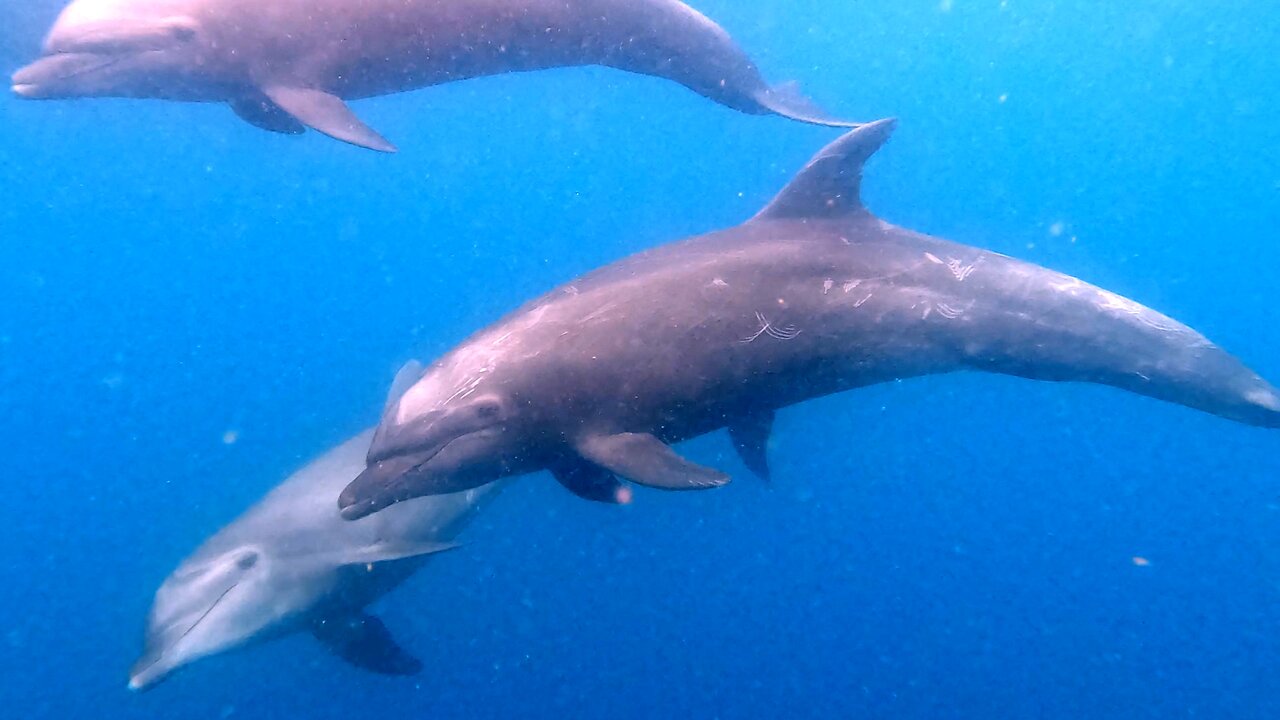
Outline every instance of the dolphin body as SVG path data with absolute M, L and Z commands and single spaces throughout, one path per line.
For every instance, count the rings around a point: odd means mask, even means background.
M 385 412 L 370 449 L 369 466 L 339 497 L 343 516 L 354 520 L 406 498 L 469 488 L 506 476 L 549 468 L 562 484 L 583 497 L 608 501 L 624 498 L 619 478 L 663 489 L 694 489 L 722 485 L 729 477 L 678 456 L 668 445 L 725 427 L 748 468 L 767 477 L 766 443 L 776 410 L 811 398 L 900 378 L 964 370 L 995 372 L 1035 379 L 1102 383 L 1256 426 L 1280 428 L 1280 397 L 1274 387 L 1197 332 L 1153 310 L 1072 277 L 1022 261 L 892 226 L 863 208 L 859 193 L 863 163 L 887 140 L 894 123 L 886 119 L 857 128 L 823 149 L 766 208 L 740 226 L 642 252 L 563 285 L 480 332 L 439 360 Z
M 454 547 L 450 542 L 496 492 L 484 488 L 407 503 L 367 521 L 351 523 L 341 520 L 333 502 L 342 487 L 360 472 L 373 432 L 372 428 L 328 452 L 284 481 L 244 514 L 206 541 L 167 578 L 157 593 L 148 620 L 144 653 L 131 669 L 129 686 L 136 690 L 150 688 L 179 668 L 203 657 L 294 632 L 309 631 L 336 654 L 358 667 L 385 674 L 409 674 L 419 671 L 420 663 L 397 645 L 381 621 L 363 611 L 364 607 L 408 578 L 431 554 Z
M 493 74 L 567 66 L 600 65 L 673 80 L 714 101 L 749 114 L 773 114 L 820 125 L 854 126 L 826 116 L 787 86 L 770 89 L 750 59 L 721 27 L 679 0 L 74 0 L 61 14 L 45 40 L 42 58 L 12 75 L 12 89 L 18 96 L 35 99 L 104 96 L 228 103 L 241 118 L 265 130 L 296 135 L 309 126 L 336 139 L 390 153 L 395 147 L 362 121 L 343 102 Z

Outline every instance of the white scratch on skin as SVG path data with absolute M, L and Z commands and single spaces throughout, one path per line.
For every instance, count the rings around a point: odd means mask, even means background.
M 844 283 L 843 288 L 843 292 L 847 293 L 861 284 L 862 280 L 853 280 L 848 282 Z
M 870 300 L 874 293 L 867 293 L 869 294 L 854 304 L 854 308 L 859 308 L 869 300 Z
M 1171 319 L 1167 324 L 1155 318 L 1164 317 L 1133 301 L 1105 290 L 1097 289 L 1098 294 L 1102 301 L 1099 305 L 1100 309 L 1119 311 L 1130 315 L 1143 324 L 1154 329 L 1166 332 L 1182 332 L 1185 328 Z
M 928 318 L 932 311 L 932 306 L 926 306 L 922 314 L 922 320 Z
M 710 285 L 717 287 L 728 287 L 728 283 L 721 278 L 717 277 L 711 281 Z
M 980 256 L 978 260 L 968 265 L 963 265 L 960 260 L 951 257 L 946 264 L 949 269 L 957 281 L 962 282 L 967 279 L 982 261 Z
M 944 264 L 942 260 L 936 256 L 928 252 L 924 253 L 925 258 L 932 262 L 936 264 Z
M 936 308 L 939 314 L 949 319 L 953 319 L 957 318 L 965 312 L 965 310 L 955 308 L 945 303 L 940 302 L 936 303 Z
M 739 341 L 743 343 L 751 343 L 761 336 L 766 334 L 771 337 L 778 340 L 792 340 L 802 332 L 793 325 L 788 325 L 780 328 L 774 326 L 761 312 L 755 312 L 756 318 L 761 325 L 760 329 L 750 336 Z
M 823 295 L 827 295 L 829 291 L 830 291 L 834 284 L 833 280 L 827 278 L 823 283 Z
M 590 321 L 598 318 L 602 315 L 612 310 L 616 307 L 616 303 L 607 303 L 583 318 L 582 322 Z

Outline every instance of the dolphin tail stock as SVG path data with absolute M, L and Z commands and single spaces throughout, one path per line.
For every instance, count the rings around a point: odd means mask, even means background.
M 833 117 L 801 92 L 799 84 L 793 81 L 788 81 L 772 87 L 764 86 L 754 94 L 753 98 L 765 112 L 770 113 L 796 121 L 814 125 L 842 128 L 857 128 L 865 123 L 849 121 Z
M 1129 299 L 1059 273 L 1009 258 L 988 255 L 985 259 L 993 269 L 1003 266 L 1007 278 L 1034 278 L 1032 283 L 1007 283 L 998 303 L 987 311 L 972 313 L 972 322 L 986 326 L 989 331 L 972 333 L 962 347 L 966 367 L 1041 380 L 1089 382 L 1107 385 L 1257 427 L 1280 428 L 1280 391 L 1234 356 L 1188 326 Z M 1013 318 L 1035 318 L 1034 324 L 1019 323 Z M 974 342 L 973 337 L 990 338 L 985 342 Z

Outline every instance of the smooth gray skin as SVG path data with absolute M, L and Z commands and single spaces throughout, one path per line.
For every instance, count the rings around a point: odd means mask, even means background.
M 373 432 L 371 428 L 327 453 L 284 481 L 244 514 L 206 541 L 171 574 L 157 592 L 147 623 L 145 650 L 130 672 L 130 688 L 140 690 L 153 686 L 175 670 L 203 657 L 298 631 L 312 631 L 345 659 L 367 669 L 390 674 L 408 674 L 419 669 L 418 663 L 394 645 L 379 621 L 363 614 L 363 608 L 405 580 L 433 553 L 447 548 L 483 505 L 496 496 L 499 485 L 407 503 L 356 524 L 342 521 L 333 503 L 341 488 L 361 471 Z M 373 633 L 367 637 L 350 634 L 354 629 Z
M 21 97 L 37 99 L 107 96 L 229 103 L 244 120 L 271 131 L 297 134 L 307 126 L 346 142 L 385 152 L 396 148 L 351 113 L 343 101 L 393 93 L 475 77 L 564 66 L 601 65 L 673 80 L 723 105 L 751 114 L 775 114 L 810 123 L 851 127 L 856 124 L 829 118 L 789 88 L 769 88 L 750 59 L 718 25 L 678 0 L 75 0 L 65 9 L 46 38 L 43 57 L 12 75 L 12 89 Z
M 815 397 L 900 378 L 976 369 L 1036 379 L 1102 383 L 1257 426 L 1280 427 L 1280 397 L 1271 385 L 1194 330 L 1139 304 L 1066 275 L 1002 255 L 897 228 L 873 216 L 859 201 L 862 164 L 889 137 L 893 120 L 863 125 L 825 148 L 762 213 L 741 226 L 641 252 L 558 288 L 480 332 L 437 361 L 385 414 L 371 448 L 370 467 L 341 494 L 344 518 L 359 518 L 406 498 L 467 488 L 510 475 L 548 468 L 582 496 L 608 500 L 606 473 L 658 487 L 690 489 L 719 485 L 729 478 L 681 459 L 664 445 L 726 427 L 750 469 L 766 475 L 765 446 L 774 410 Z

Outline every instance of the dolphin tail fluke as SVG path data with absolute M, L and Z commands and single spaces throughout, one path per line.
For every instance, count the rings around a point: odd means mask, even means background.
M 754 95 L 755 101 L 768 112 L 790 119 L 810 124 L 830 127 L 853 128 L 862 125 L 863 123 L 844 120 L 831 116 L 801 92 L 798 83 L 787 82 L 773 87 L 765 87 Z

